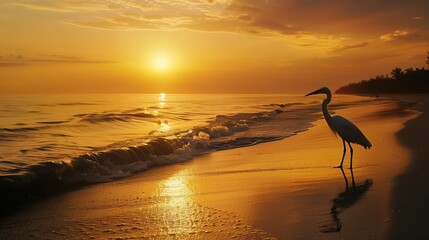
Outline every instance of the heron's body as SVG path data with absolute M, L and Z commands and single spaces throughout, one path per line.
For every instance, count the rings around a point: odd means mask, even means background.
M 366 149 L 372 147 L 372 145 L 370 142 L 360 130 L 358 127 L 348 120 L 342 117 L 337 115 L 331 116 L 328 111 L 327 106 L 331 100 L 331 93 L 329 89 L 325 87 L 310 93 L 305 96 L 316 94 L 326 94 L 327 98 L 323 101 L 322 105 L 322 109 L 324 117 L 328 125 L 333 132 L 337 134 L 342 138 L 343 142 L 343 148 L 344 148 L 342 160 L 340 165 L 341 169 L 343 163 L 346 150 L 345 142 L 347 142 L 350 148 L 351 155 L 350 162 L 350 168 L 352 168 L 352 164 L 353 150 L 350 143 L 354 143 L 362 146 Z

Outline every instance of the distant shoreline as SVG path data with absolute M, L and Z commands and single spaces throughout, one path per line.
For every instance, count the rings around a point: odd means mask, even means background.
M 391 71 L 390 75 L 382 75 L 355 83 L 350 83 L 347 85 L 340 87 L 335 93 L 352 94 L 359 94 L 361 93 L 378 95 L 376 94 L 414 94 L 429 93 L 429 69 L 421 68 L 409 68 L 404 71 L 400 68 L 396 68 Z

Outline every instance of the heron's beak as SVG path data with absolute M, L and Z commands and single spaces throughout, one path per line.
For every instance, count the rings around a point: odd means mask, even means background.
M 314 91 L 305 95 L 306 96 L 317 94 L 320 94 L 321 92 L 320 88 L 319 90 Z

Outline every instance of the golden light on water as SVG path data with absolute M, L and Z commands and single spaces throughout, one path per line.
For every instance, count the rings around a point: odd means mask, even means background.
M 189 201 L 190 201 L 190 196 L 192 195 L 192 191 L 188 185 L 188 178 L 186 174 L 183 174 L 189 171 L 185 170 L 185 171 L 175 175 L 169 178 L 162 182 L 161 187 L 160 195 L 163 196 L 169 197 L 168 200 L 168 204 L 169 204 L 173 207 L 178 207 L 182 204 L 184 204 Z
M 158 99 L 159 101 L 158 105 L 160 109 L 163 109 L 165 107 L 166 101 L 166 94 L 164 93 L 160 93 Z
M 165 102 L 166 100 L 166 94 L 164 93 L 160 93 L 159 96 L 159 101 L 161 102 Z
M 160 126 L 158 130 L 158 131 L 162 132 L 166 132 L 170 130 L 171 127 L 170 126 L 167 120 L 162 121 L 160 120 L 159 119 L 158 125 Z
M 188 189 L 186 181 L 183 178 L 179 177 L 174 177 L 166 180 L 164 183 L 165 188 L 164 189 L 166 194 L 167 194 L 170 196 L 181 196 L 190 192 L 189 187 Z
M 160 203 L 162 207 L 163 217 L 162 221 L 166 222 L 166 230 L 168 234 L 183 234 L 188 232 L 192 232 L 196 225 L 189 225 L 189 223 L 193 223 L 195 218 L 194 211 L 192 207 L 192 199 L 191 197 L 193 193 L 191 189 L 188 185 L 188 180 L 189 170 L 185 170 L 167 179 L 160 184 L 159 189 L 160 190 L 159 195 L 166 201 Z

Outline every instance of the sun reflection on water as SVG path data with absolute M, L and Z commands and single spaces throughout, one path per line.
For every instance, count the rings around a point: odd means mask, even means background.
M 162 193 L 161 191 L 161 196 L 172 196 L 176 197 L 189 195 L 191 192 L 187 184 L 187 180 L 185 177 L 176 175 L 168 179 L 163 182 L 164 187 Z
M 166 100 L 166 94 L 164 93 L 160 93 L 159 96 L 159 101 L 161 102 L 165 102 Z
M 164 93 L 160 93 L 158 97 L 159 103 L 158 101 L 158 106 L 161 110 L 162 109 L 165 107 L 166 103 L 166 94 Z
M 213 208 L 209 206 L 202 205 L 196 201 L 195 196 L 201 194 L 195 180 L 193 171 L 189 169 L 184 169 L 166 179 L 157 183 L 156 200 L 155 206 L 151 207 L 148 212 L 156 212 L 148 221 L 150 228 L 146 233 L 149 238 L 160 239 L 229 239 L 233 238 L 244 239 L 271 239 L 269 235 L 263 231 L 244 224 L 242 219 L 239 218 L 235 213 Z
M 168 234 L 180 235 L 186 233 L 194 232 L 196 226 L 195 215 L 192 198 L 193 192 L 189 185 L 187 171 L 185 170 L 167 179 L 159 185 L 159 196 L 163 199 L 162 204 L 163 213 L 162 220 L 165 224 Z

